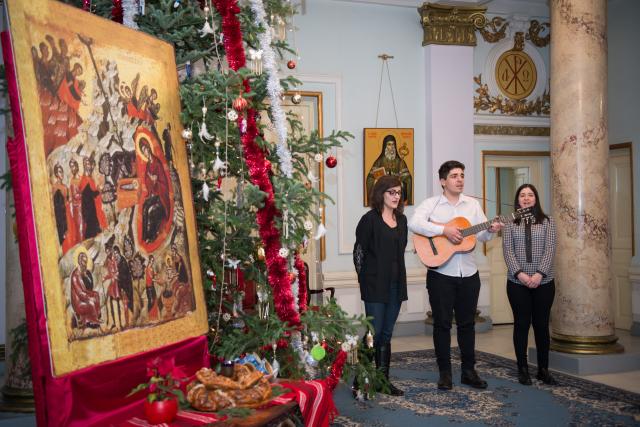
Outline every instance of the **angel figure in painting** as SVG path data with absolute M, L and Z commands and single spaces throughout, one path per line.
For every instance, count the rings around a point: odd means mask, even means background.
M 94 286 L 93 277 L 91 272 L 88 267 L 89 261 L 88 253 L 84 247 L 80 247 L 76 252 L 76 266 L 71 275 L 71 305 L 74 311 L 76 324 L 78 328 L 99 328 L 100 324 L 101 311 L 100 304 L 100 297 L 97 291 L 93 290 Z

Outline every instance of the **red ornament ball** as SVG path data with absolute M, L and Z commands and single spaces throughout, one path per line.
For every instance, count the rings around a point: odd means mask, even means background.
M 325 162 L 327 167 L 332 168 L 336 167 L 337 163 L 337 159 L 333 156 L 328 156 Z
M 241 96 L 239 96 L 234 100 L 232 104 L 234 109 L 237 111 L 242 111 L 246 109 L 248 104 L 247 100 Z
M 290 69 L 295 69 L 296 65 L 296 62 L 293 60 L 289 60 L 287 63 L 287 67 Z

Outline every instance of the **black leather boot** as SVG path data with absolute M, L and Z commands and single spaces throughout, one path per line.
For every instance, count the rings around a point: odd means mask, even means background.
M 556 385 L 558 384 L 556 380 L 552 377 L 548 369 L 546 368 L 539 368 L 536 377 L 539 380 L 548 385 Z
M 393 396 L 403 396 L 404 392 L 392 384 L 389 380 L 389 372 L 391 352 L 391 347 L 390 343 L 375 346 L 376 350 L 375 357 L 376 367 L 382 371 L 384 375 L 388 382 L 388 386 L 389 390 L 388 393 L 382 392 Z
M 527 385 L 532 385 L 532 383 L 528 368 L 529 367 L 525 365 L 523 366 L 518 366 L 518 380 L 520 384 Z
M 482 389 L 486 389 L 488 385 L 486 381 L 482 380 L 477 373 L 475 369 L 469 370 L 463 370 L 461 376 L 461 383 L 468 385 L 474 388 Z
M 440 373 L 440 377 L 437 384 L 439 390 L 452 390 L 453 386 L 452 381 L 452 373 L 449 371 L 441 371 Z

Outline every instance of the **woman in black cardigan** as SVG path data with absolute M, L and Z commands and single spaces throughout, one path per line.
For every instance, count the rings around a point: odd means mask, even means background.
M 354 248 L 354 262 L 358 275 L 361 297 L 364 302 L 366 315 L 373 318 L 372 323 L 375 330 L 374 341 L 376 366 L 388 380 L 391 351 L 391 339 L 402 301 L 407 300 L 406 272 L 404 254 L 407 243 L 407 220 L 403 213 L 401 182 L 397 176 L 384 175 L 375 183 L 370 199 L 371 210 L 361 217 L 356 230 L 356 242 Z M 389 394 L 398 396 L 405 394 L 391 383 L 389 383 Z

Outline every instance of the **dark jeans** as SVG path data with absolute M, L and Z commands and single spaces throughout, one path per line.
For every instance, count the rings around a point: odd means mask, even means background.
M 382 345 L 390 343 L 395 323 L 399 314 L 401 303 L 398 297 L 398 285 L 394 283 L 390 284 L 389 303 L 380 303 L 364 302 L 366 316 L 373 317 L 372 323 L 375 330 L 374 341 L 375 345 L 381 344 Z
M 427 276 L 427 287 L 434 323 L 433 337 L 437 361 L 440 372 L 451 372 L 451 362 L 450 357 L 451 337 L 450 332 L 454 311 L 457 328 L 457 339 L 461 356 L 462 370 L 473 370 L 475 365 L 475 316 L 480 288 L 480 281 L 478 272 L 468 277 L 456 277 L 448 276 L 429 270 Z
M 535 337 L 538 368 L 548 368 L 550 339 L 549 328 L 550 312 L 555 293 L 555 285 L 554 281 L 542 284 L 537 288 L 531 289 L 507 280 L 507 295 L 512 309 L 514 320 L 513 340 L 518 366 L 527 366 L 527 350 L 529 329 L 532 323 Z

